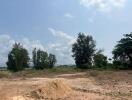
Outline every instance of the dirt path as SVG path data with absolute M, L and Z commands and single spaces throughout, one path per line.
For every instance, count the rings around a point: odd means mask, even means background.
M 0 79 L 0 100 L 30 100 L 28 99 L 24 99 L 22 96 L 31 92 L 39 87 L 43 86 L 48 82 L 55 79 L 62 80 L 67 84 L 69 84 L 72 89 L 75 92 L 67 96 L 67 98 L 57 100 L 117 100 L 131 100 L 132 96 L 132 72 L 122 72 L 114 73 L 116 72 L 108 73 L 103 73 L 105 74 L 104 76 L 99 73 L 100 74 L 96 76 L 85 72 L 84 73 L 68 74 L 63 74 L 54 76 L 54 78 L 16 78 L 10 79 L 6 78 L 4 79 Z M 112 75 L 109 75 L 110 74 Z M 107 76 L 108 75 L 110 76 Z

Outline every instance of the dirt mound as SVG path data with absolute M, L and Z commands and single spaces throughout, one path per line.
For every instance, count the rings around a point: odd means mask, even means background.
M 22 96 L 16 96 L 11 99 L 13 100 L 27 100 Z
M 58 79 L 50 81 L 46 84 L 46 85 L 36 90 L 31 92 L 31 97 L 37 99 L 58 99 L 67 97 L 72 91 L 72 90 L 68 84 L 64 83 L 64 81 L 60 80 L 56 80 Z

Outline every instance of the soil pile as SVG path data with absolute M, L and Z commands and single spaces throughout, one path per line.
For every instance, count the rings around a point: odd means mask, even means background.
M 46 84 L 46 85 L 36 90 L 31 92 L 31 94 L 30 94 L 32 98 L 39 99 L 44 99 L 42 100 L 48 99 L 52 99 L 53 100 L 57 99 L 66 98 L 72 91 L 72 90 L 68 84 L 64 83 L 64 81 L 60 80 L 56 80 L 58 79 L 50 81 Z

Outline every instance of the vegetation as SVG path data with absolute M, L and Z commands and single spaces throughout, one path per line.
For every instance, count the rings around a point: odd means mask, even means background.
M 13 46 L 12 50 L 10 51 L 8 55 L 7 68 L 9 70 L 13 71 L 17 72 L 15 71 L 20 71 L 24 69 L 29 67 L 29 60 L 30 60 L 28 55 L 28 51 L 24 48 L 23 47 L 20 43 L 15 43 Z M 36 50 L 36 47 L 33 51 L 32 55 L 33 54 L 32 60 L 33 58 L 33 64 L 35 69 L 41 69 L 48 68 L 52 68 L 54 67 L 57 60 L 56 61 L 56 56 L 52 54 L 47 55 L 49 54 L 48 53 L 44 51 L 40 50 Z
M 12 50 L 11 51 L 8 55 L 8 59 L 7 64 L 8 67 L 7 68 L 12 71 L 18 71 L 22 70 L 30 65 L 28 64 L 29 60 L 28 51 L 24 48 L 23 47 L 20 43 L 15 43 L 13 46 Z
M 107 60 L 107 56 L 104 55 L 101 49 L 97 51 L 95 41 L 92 36 L 86 35 L 83 33 L 79 33 L 76 42 L 72 45 L 72 49 L 73 55 L 75 62 L 77 68 L 82 69 L 98 68 L 101 69 L 111 69 L 109 68 L 116 69 L 132 69 L 132 33 L 128 34 L 125 34 L 124 36 L 117 44 L 114 48 L 112 52 L 113 56 L 113 59 L 109 58 L 109 63 Z M 20 71 L 24 69 L 29 67 L 29 60 L 28 51 L 19 43 L 15 43 L 13 46 L 12 50 L 10 51 L 8 55 L 7 68 L 8 69 L 12 71 Z M 38 51 L 35 47 L 32 53 L 32 56 L 33 68 L 41 70 L 47 68 L 52 68 L 54 67 L 56 62 L 57 62 L 56 57 L 54 54 L 49 54 L 45 51 L 38 49 Z
M 115 47 L 112 53 L 113 53 L 114 57 L 113 55 L 114 60 L 114 64 L 117 66 L 121 66 L 122 64 L 123 67 L 127 67 L 131 69 L 132 69 L 132 33 L 128 34 L 125 34 L 124 37 L 125 38 L 123 38 L 119 41 L 118 42 L 118 43 Z
M 95 53 L 93 58 L 94 62 L 94 66 L 98 67 L 99 68 L 106 68 L 107 64 L 107 56 L 103 55 L 102 50 L 98 50 L 100 51 L 97 51 L 97 53 Z
M 62 74 L 66 74 L 67 73 L 71 74 L 79 72 L 82 72 L 82 70 L 73 68 L 73 67 L 64 68 L 62 67 L 57 67 L 55 68 L 48 68 L 41 70 L 31 69 L 27 69 L 20 71 L 14 73 L 14 72 L 9 71 L 5 70 L 6 71 L 0 71 L 0 78 L 11 78 L 16 77 L 14 78 L 19 77 L 25 78 L 38 77 L 48 77 L 46 76 L 51 77 L 49 76 L 54 77 L 56 74 L 56 76 Z
M 94 54 L 95 50 L 95 45 L 96 47 L 95 42 L 92 37 L 93 36 L 86 35 L 83 33 L 79 33 L 78 36 L 76 43 L 73 44 L 72 48 L 73 56 L 75 60 L 75 62 L 78 68 L 87 69 L 85 68 L 90 68 L 92 65 L 92 58 Z
M 55 55 L 51 54 L 50 53 L 48 59 L 49 63 L 49 67 L 52 68 L 53 68 L 56 62 L 57 62 L 56 57 Z
M 55 55 L 51 54 L 48 55 L 48 53 L 42 50 L 36 50 L 36 47 L 33 51 L 33 60 L 34 68 L 37 69 L 51 68 L 53 68 L 57 60 L 56 59 Z

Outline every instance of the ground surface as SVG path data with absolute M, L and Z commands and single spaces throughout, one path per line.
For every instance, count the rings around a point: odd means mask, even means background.
M 11 75 L 11 77 L 1 78 L 0 79 L 0 100 L 30 100 L 28 97 L 28 93 L 29 93 L 39 87 L 43 86 L 48 82 L 52 80 L 61 80 L 70 86 L 71 89 L 73 90 L 71 94 L 69 91 L 69 95 L 68 95 L 64 98 L 58 98 L 55 100 L 132 100 L 132 71 L 87 71 L 83 72 L 71 72 L 63 74 L 62 73 L 56 74 L 51 74 L 49 75 L 42 72 L 41 72 L 40 76 L 38 75 L 35 76 L 37 77 L 28 74 L 30 76 L 26 76 L 27 74 L 27 72 L 26 71 L 26 75 L 19 75 L 17 72 L 16 75 Z M 46 98 L 42 100 L 53 100 L 55 99 Z M 35 99 L 30 99 L 33 100 L 37 100 Z M 27 96 L 27 98 L 25 97 L 23 96 Z

